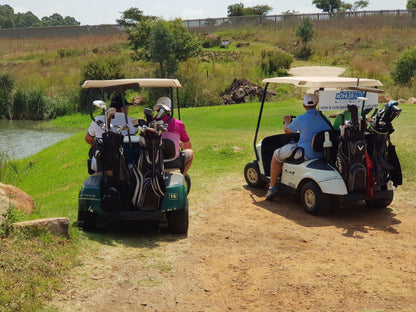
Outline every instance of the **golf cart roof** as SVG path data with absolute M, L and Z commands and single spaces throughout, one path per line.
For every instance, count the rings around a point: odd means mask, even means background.
M 103 80 L 87 80 L 83 83 L 82 88 L 85 89 L 93 88 L 116 89 L 122 88 L 124 89 L 141 87 L 144 88 L 149 87 L 168 88 L 172 87 L 173 88 L 177 88 L 181 87 L 180 82 L 176 79 L 167 79 L 145 78 L 134 78 L 132 79 L 125 79 Z
M 366 87 L 379 87 L 384 85 L 378 80 L 374 79 L 367 79 L 344 77 L 336 77 L 314 76 L 293 76 L 291 77 L 284 77 L 268 78 L 263 80 L 264 83 L 288 84 L 292 84 L 298 87 L 314 89 L 327 88 L 347 88 L 355 86 Z

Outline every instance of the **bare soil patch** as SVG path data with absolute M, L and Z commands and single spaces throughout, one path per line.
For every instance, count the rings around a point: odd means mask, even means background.
M 416 224 L 415 203 L 398 191 L 390 209 L 372 210 L 362 205 L 356 205 L 320 218 L 306 214 L 301 207 L 296 196 L 281 194 L 273 201 L 264 201 L 265 190 L 258 190 L 247 187 L 242 177 L 222 183 L 227 187 L 221 191 L 212 189 L 212 193 L 203 197 L 191 191 L 190 198 L 191 221 L 188 237 L 180 237 L 152 232 L 111 234 L 107 243 L 100 243 L 94 252 L 83 256 L 84 265 L 76 268 L 66 279 L 69 287 L 61 293 L 57 293 L 52 303 L 59 306 L 60 311 L 416 311 L 414 296 L 416 286 L 416 240 L 414 229 Z M 146 240 L 151 243 L 144 249 L 142 243 Z M 172 267 L 167 270 L 162 267 L 167 264 Z

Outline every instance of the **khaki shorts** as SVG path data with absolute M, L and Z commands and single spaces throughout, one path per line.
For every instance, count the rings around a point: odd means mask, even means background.
M 292 155 L 293 151 L 297 148 L 297 144 L 295 143 L 291 143 L 293 144 L 287 144 L 279 148 L 274 151 L 274 157 L 277 161 L 282 162 L 283 162 Z M 295 155 L 294 159 L 298 159 L 302 157 L 302 151 L 300 150 L 298 150 Z

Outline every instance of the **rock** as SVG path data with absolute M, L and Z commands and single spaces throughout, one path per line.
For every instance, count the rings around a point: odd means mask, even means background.
M 389 102 L 392 98 L 388 95 L 379 94 L 378 99 L 379 103 L 383 104 Z
M 412 104 L 416 104 L 416 98 L 412 97 L 410 99 L 409 97 L 408 103 Z
M 256 85 L 245 79 L 234 79 L 230 87 L 223 92 L 222 97 L 224 104 L 235 104 L 244 103 L 255 100 L 256 98 L 261 101 L 263 97 L 264 89 L 260 85 Z M 276 93 L 267 91 L 267 98 L 269 98 Z
M 69 219 L 62 217 L 58 217 L 56 218 L 49 218 L 26 221 L 14 223 L 13 226 L 15 228 L 27 228 L 32 229 L 45 230 L 53 234 L 59 234 L 63 236 L 69 237 Z
M 17 209 L 29 214 L 33 211 L 34 207 L 34 200 L 30 196 L 20 189 L 15 186 L 11 185 L 7 185 L 0 182 L 0 224 L 2 220 L 2 215 L 6 212 L 10 205 L 13 205 Z
M 406 102 L 407 101 L 403 99 L 399 99 L 398 102 L 400 104 L 405 104 Z

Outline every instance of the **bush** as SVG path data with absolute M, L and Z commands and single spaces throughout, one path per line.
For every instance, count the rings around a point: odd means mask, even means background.
M 274 74 L 278 76 L 282 76 L 287 75 L 287 71 L 291 65 L 294 60 L 293 56 L 280 50 L 262 50 L 261 55 L 262 59 L 261 66 L 262 71 L 267 75 L 270 75 Z
M 15 81 L 14 77 L 9 73 L 8 72 L 0 74 L 0 118 L 4 116 L 6 117 L 10 117 L 11 112 L 12 108 L 12 92 L 14 87 Z
M 22 89 L 18 89 L 15 93 L 13 99 L 13 104 L 11 109 L 11 113 L 9 117 L 12 119 L 25 119 L 29 117 L 28 106 L 28 98 L 27 93 L 23 90 Z
M 404 84 L 409 83 L 416 73 L 416 49 L 409 49 L 404 52 L 402 56 L 397 62 L 395 71 L 391 74 L 392 78 L 396 83 L 400 84 Z

